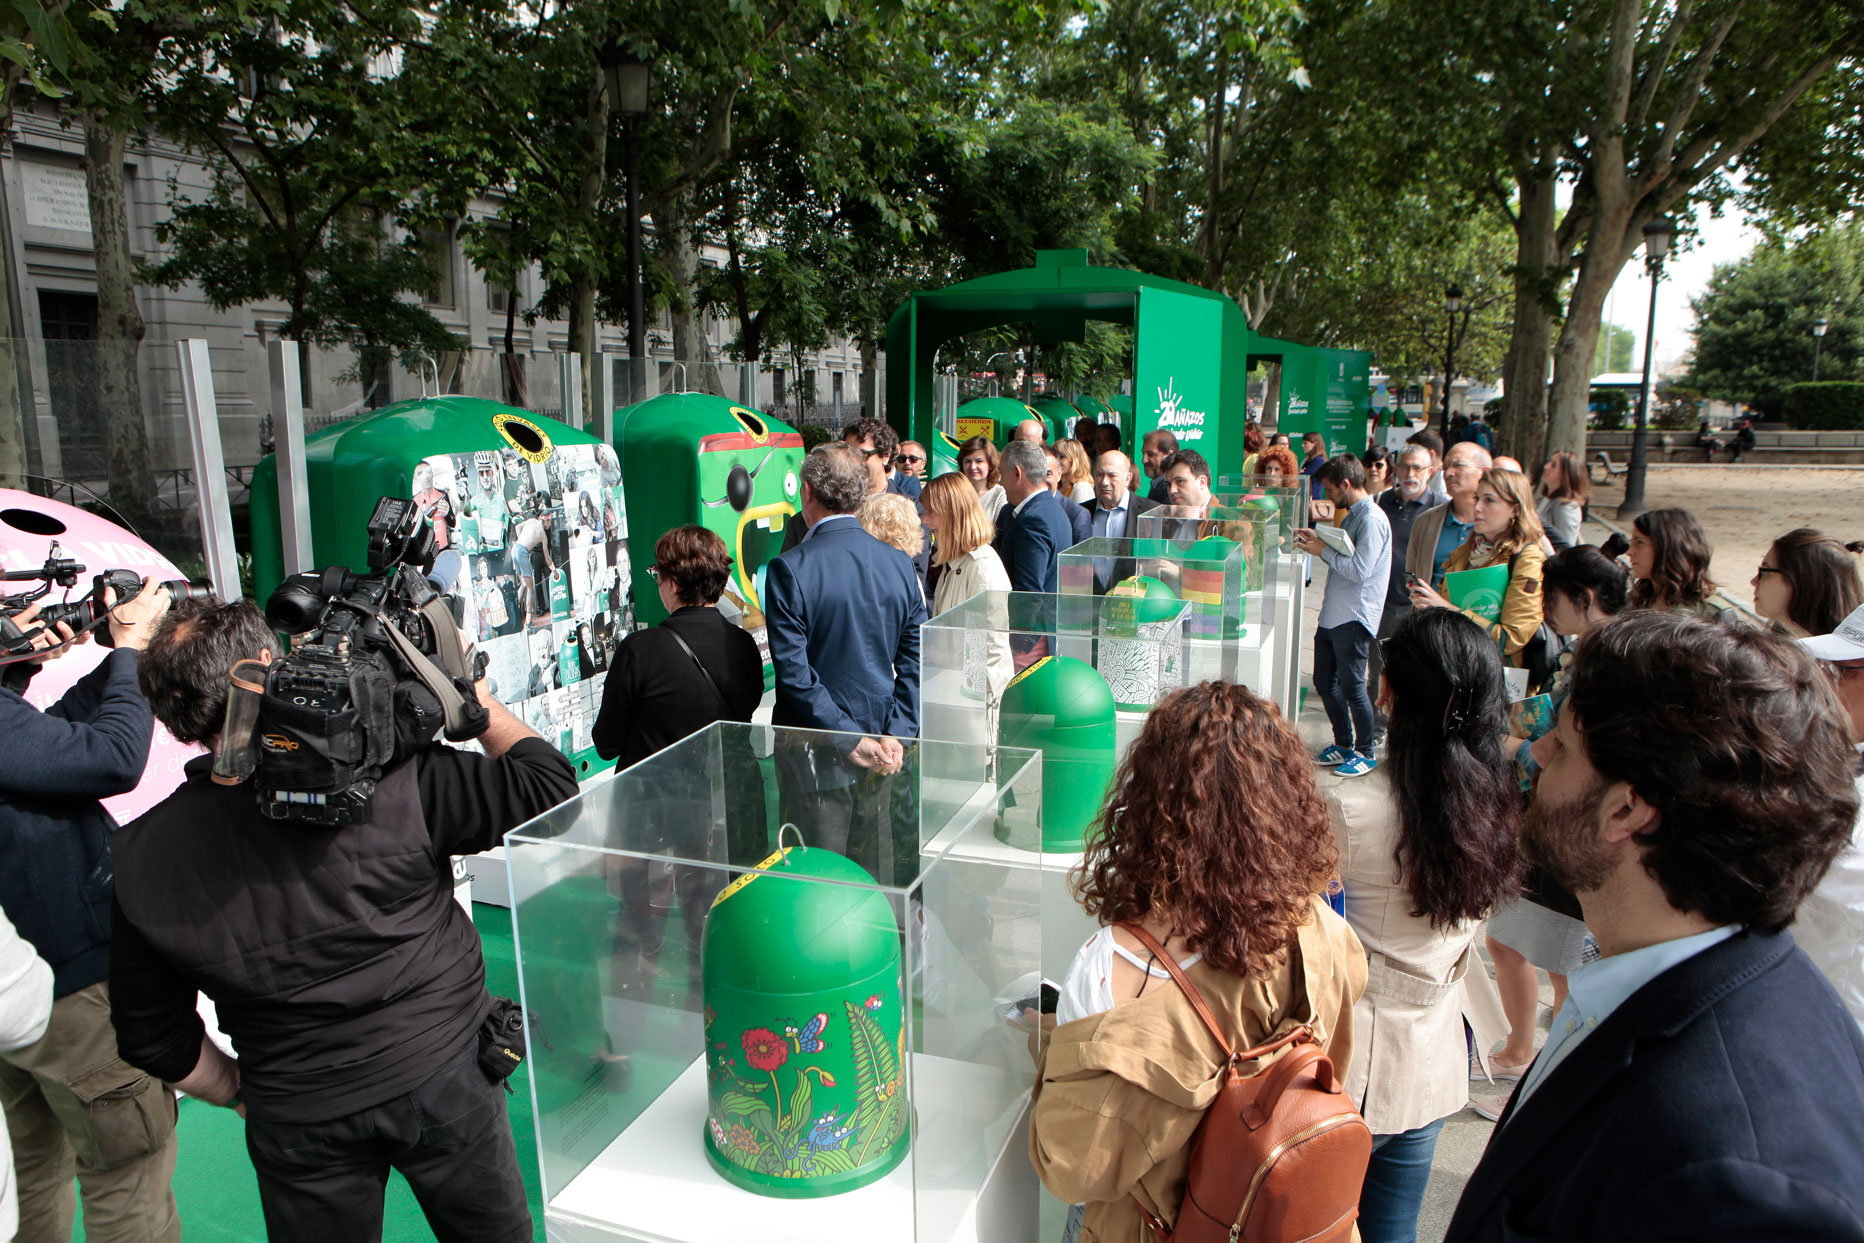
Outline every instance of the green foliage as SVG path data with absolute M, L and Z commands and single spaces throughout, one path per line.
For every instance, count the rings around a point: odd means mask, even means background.
M 1654 395 L 1654 405 L 1650 415 L 1650 426 L 1664 430 L 1695 430 L 1700 424 L 1700 403 L 1703 395 L 1699 391 L 1680 384 L 1660 385 Z
M 1824 316 L 1830 324 L 1819 351 L 1820 380 L 1864 378 L 1864 222 L 1855 221 L 1795 241 L 1768 239 L 1738 263 L 1717 266 L 1706 291 L 1694 300 L 1696 346 L 1688 383 L 1712 397 L 1751 404 L 1770 418 L 1781 417 L 1788 386 L 1811 379 L 1814 348 L 1813 323 Z
M 1603 373 L 1628 373 L 1634 369 L 1633 359 L 1636 337 L 1632 330 L 1616 324 L 1607 323 L 1602 325 L 1594 357 L 1593 370 L 1595 375 Z
M 156 123 L 207 157 L 214 184 L 205 198 L 192 198 L 171 180 L 168 217 L 155 231 L 168 253 L 142 270 L 143 279 L 171 288 L 195 280 L 218 309 L 276 299 L 290 308 L 280 335 L 301 341 L 378 348 L 447 350 L 460 344 L 412 295 L 426 294 L 434 284 L 433 258 L 416 229 L 444 225 L 482 180 L 472 141 L 449 123 L 445 66 L 427 63 L 415 12 L 384 0 L 363 5 L 294 0 L 263 23 L 236 23 L 205 42 L 175 40 L 164 43 L 151 73 Z
M 1621 430 L 1626 427 L 1634 407 L 1633 399 L 1620 389 L 1593 389 L 1590 396 L 1591 426 L 1601 430 Z
M 1784 395 L 1785 416 L 1789 427 L 1804 430 L 1841 430 L 1864 429 L 1864 382 L 1840 381 L 1799 382 L 1788 386 Z

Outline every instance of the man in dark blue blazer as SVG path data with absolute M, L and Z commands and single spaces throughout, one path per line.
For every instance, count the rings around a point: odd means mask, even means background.
M 1055 495 L 1070 529 L 1071 541 L 1069 548 L 1092 537 L 1092 519 L 1085 507 L 1061 492 L 1059 486 L 1063 468 L 1059 451 L 1052 445 L 1044 445 L 1047 486 Z
M 1577 896 L 1603 957 L 1574 971 L 1546 1045 L 1520 1082 L 1464 1192 L 1446 1237 L 1449 1243 L 1514 1240 L 1864 1240 L 1864 1038 L 1827 981 L 1784 930 L 1852 833 L 1859 803 L 1845 721 L 1813 660 L 1791 640 L 1666 613 L 1637 611 L 1591 633 L 1577 648 L 1568 696 L 1554 732 L 1533 745 L 1544 772 L 1521 833 L 1527 855 Z
M 1059 553 L 1077 542 L 1056 496 L 1046 485 L 1047 463 L 1042 445 L 1014 440 L 1004 451 L 999 465 L 1006 501 L 999 513 L 994 544 L 1008 571 L 1013 591 L 1055 593 L 1058 589 Z
M 797 822 L 811 842 L 854 856 L 879 878 L 908 862 L 886 841 L 888 782 L 881 779 L 899 771 L 904 758 L 900 740 L 917 737 L 920 687 L 920 626 L 926 619 L 924 599 L 911 558 L 863 531 L 853 515 L 870 490 L 870 477 L 860 453 L 845 443 L 819 447 L 803 463 L 801 486 L 802 513 L 809 531 L 799 544 L 769 564 L 764 601 L 776 691 L 773 724 L 838 732 L 838 738 L 778 753 L 785 818 Z

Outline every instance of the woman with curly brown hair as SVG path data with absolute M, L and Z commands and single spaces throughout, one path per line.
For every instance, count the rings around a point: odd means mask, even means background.
M 1194 1133 L 1224 1080 L 1224 1057 L 1185 996 L 1122 923 L 1140 925 L 1178 961 L 1237 1049 L 1251 1048 L 1305 1022 L 1338 1068 L 1351 1063 L 1353 1006 L 1366 984 L 1366 961 L 1357 937 L 1320 895 L 1337 870 L 1338 858 L 1302 742 L 1273 705 L 1242 686 L 1209 682 L 1175 692 L 1157 705 L 1122 762 L 1074 883 L 1083 906 L 1104 925 L 1078 955 L 1063 984 L 1054 1029 L 1040 1070 L 1030 1140 L 1031 1160 L 1048 1189 L 1070 1203 L 1085 1204 L 1079 1238 L 1086 1243 L 1143 1238 L 1142 1211 L 1169 1225 L 1178 1219 Z

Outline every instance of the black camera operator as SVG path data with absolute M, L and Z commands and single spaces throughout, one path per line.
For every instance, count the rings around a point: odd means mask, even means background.
M 7 616 L 13 637 L 28 635 L 38 654 L 0 667 L 0 907 L 54 972 L 54 1013 L 44 1035 L 32 1044 L 0 1055 L 0 1094 L 15 1152 L 22 1241 L 70 1240 L 76 1205 L 74 1167 L 83 1198 L 86 1231 L 95 1238 L 180 1240 L 181 1232 L 170 1184 L 177 1154 L 174 1097 L 160 1080 L 119 1060 L 108 988 L 113 820 L 98 799 L 132 791 L 143 777 L 154 730 L 150 708 L 138 686 L 138 662 L 153 630 L 170 605 L 169 591 L 146 581 L 134 597 L 118 605 L 114 589 L 104 589 L 108 632 L 115 649 L 43 713 L 22 696 L 39 663 L 62 655 L 90 636 L 66 622 L 41 623 L 42 599 Z
M 491 1010 L 477 930 L 453 898 L 450 856 L 488 849 L 506 831 L 576 794 L 573 768 L 561 754 L 505 711 L 480 678 L 473 689 L 490 722 L 479 737 L 485 755 L 429 744 L 382 772 L 362 823 L 332 824 L 273 818 L 262 809 L 254 775 L 228 785 L 205 756 L 187 765 L 185 782 L 170 798 L 118 832 L 111 999 L 124 1058 L 208 1101 L 241 1110 L 271 1240 L 364 1241 L 381 1238 L 384 1183 L 390 1166 L 405 1174 L 439 1240 L 527 1241 L 534 1237 L 502 1091 L 480 1066 L 479 1033 Z M 272 666 L 278 641 L 254 605 L 190 600 L 178 605 L 159 626 L 142 658 L 141 684 L 157 716 L 175 736 L 221 751 L 232 666 L 247 659 Z M 214 999 L 237 1062 L 208 1041 L 195 1010 L 197 990 Z M 274 748 L 300 744 L 261 725 L 258 742 Z

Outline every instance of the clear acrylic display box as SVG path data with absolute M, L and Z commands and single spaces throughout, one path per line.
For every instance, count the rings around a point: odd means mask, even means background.
M 901 770 L 885 775 L 855 767 L 845 758 L 859 736 L 721 722 L 600 783 L 505 838 L 547 1228 L 553 1241 L 820 1243 L 821 1239 L 978 1243 L 1035 1236 L 1038 1195 L 1024 1148 L 1034 1064 L 1023 1001 L 1040 992 L 1042 865 L 1012 854 L 998 836 L 1041 836 L 1041 758 L 1031 750 L 906 740 Z
M 1247 542 L 1219 537 L 1198 540 L 1132 539 L 1093 539 L 1072 547 L 1060 557 L 1059 582 L 1063 594 L 1114 596 L 1143 590 L 1153 596 L 1175 596 L 1190 605 L 1184 628 L 1185 663 L 1188 682 L 1214 679 L 1242 683 L 1264 694 L 1272 678 L 1274 614 L 1263 602 L 1273 597 L 1262 588 L 1249 592 L 1250 567 Z M 1272 562 L 1258 578 L 1266 587 L 1273 583 L 1277 567 Z

